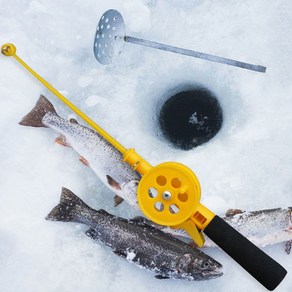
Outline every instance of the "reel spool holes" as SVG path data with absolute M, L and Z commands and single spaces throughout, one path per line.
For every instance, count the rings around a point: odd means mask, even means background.
M 195 211 L 200 199 L 200 184 L 195 174 L 182 164 L 178 163 L 163 163 L 154 167 L 145 174 L 143 176 L 138 187 L 138 200 L 141 210 L 154 222 L 162 225 L 173 226 L 180 224 L 190 218 Z

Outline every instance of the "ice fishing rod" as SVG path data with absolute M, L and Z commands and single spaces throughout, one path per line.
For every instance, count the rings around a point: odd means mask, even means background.
M 153 166 L 144 159 L 133 149 L 127 149 L 105 131 L 39 75 L 20 58 L 16 54 L 16 47 L 12 44 L 4 44 L 1 50 L 2 54 L 6 56 L 11 56 L 15 59 L 33 75 L 48 89 L 54 94 L 118 150 L 123 156 L 123 160 L 131 166 L 133 170 L 139 172 L 142 176 L 138 186 L 137 193 L 138 202 L 141 210 L 149 219 L 158 224 L 175 228 L 185 229 L 200 248 L 204 243 L 204 239 L 202 231 L 248 272 L 258 281 L 269 290 L 274 290 L 284 278 L 287 272 L 283 267 L 248 240 L 218 216 L 200 203 L 201 190 L 199 182 L 193 171 L 182 164 L 174 162 L 169 162 L 163 163 Z
M 106 65 L 112 63 L 120 54 L 126 42 L 134 44 L 148 47 L 188 56 L 233 66 L 264 73 L 266 72 L 266 67 L 260 65 L 256 65 L 234 60 L 221 57 L 200 52 L 181 48 L 159 43 L 126 35 L 125 23 L 121 14 L 119 11 L 112 9 L 105 12 L 100 19 L 97 28 L 93 47 L 95 58 L 102 64 Z

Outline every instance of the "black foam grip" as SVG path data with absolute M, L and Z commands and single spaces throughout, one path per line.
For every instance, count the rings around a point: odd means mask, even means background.
M 258 281 L 269 290 L 274 290 L 284 278 L 287 272 L 283 267 L 248 240 L 218 216 L 215 216 L 209 224 L 204 230 L 204 233 L 220 247 L 249 273 Z

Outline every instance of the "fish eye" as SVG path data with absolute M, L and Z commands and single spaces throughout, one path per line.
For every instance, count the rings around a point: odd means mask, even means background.
M 207 268 L 209 267 L 209 262 L 207 261 L 206 260 L 203 264 L 204 267 Z

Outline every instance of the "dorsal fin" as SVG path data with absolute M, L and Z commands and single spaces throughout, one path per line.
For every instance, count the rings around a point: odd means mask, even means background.
M 99 209 L 97 212 L 100 214 L 105 215 L 109 215 L 113 217 L 115 216 L 109 213 L 103 209 Z
M 152 224 L 150 223 L 153 223 L 144 217 L 142 216 L 136 216 L 131 219 L 129 221 L 136 224 L 141 225 L 147 225 L 152 226 Z
M 231 217 L 235 215 L 244 213 L 245 212 L 239 209 L 228 209 L 225 214 L 226 217 Z
M 70 117 L 69 122 L 75 124 L 79 124 L 77 120 L 75 118 L 71 118 Z

